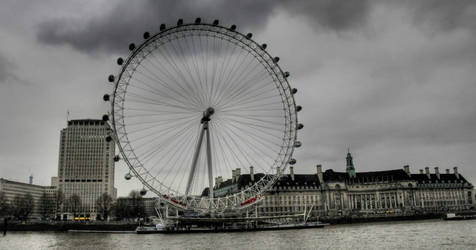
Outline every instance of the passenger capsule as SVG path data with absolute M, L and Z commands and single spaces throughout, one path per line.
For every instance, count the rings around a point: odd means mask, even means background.
M 201 18 L 196 18 L 195 20 L 195 24 L 200 24 L 201 22 Z
M 278 57 L 274 57 L 273 60 L 274 64 L 275 63 L 279 62 L 280 58 Z
M 247 39 L 251 39 L 252 37 L 252 33 L 248 33 L 246 36 Z
M 299 141 L 295 141 L 294 147 L 298 148 L 302 146 L 302 143 Z
M 237 27 L 235 26 L 237 25 L 231 25 L 230 30 L 235 31 Z
M 113 159 L 114 159 L 115 162 L 118 162 L 120 160 L 120 156 L 119 155 L 115 155 Z
M 296 159 L 292 158 L 291 160 L 290 158 L 289 164 L 293 165 L 296 164 Z
M 264 51 L 267 47 L 267 43 L 266 45 L 265 43 L 261 45 L 261 47 Z
M 177 24 L 177 26 L 179 26 L 183 25 L 183 19 L 178 19 Z
M 142 196 L 146 195 L 147 192 L 148 191 L 143 188 L 144 189 L 140 190 L 140 195 Z
M 297 127 L 298 130 L 303 129 L 304 125 L 300 123 L 299 123 Z
M 135 44 L 134 43 L 130 43 L 129 46 L 129 50 L 132 51 L 135 49 Z
M 284 72 L 284 77 L 286 77 L 286 78 L 290 76 L 290 73 L 288 72 Z
M 112 137 L 110 136 L 108 136 L 104 139 L 108 142 L 112 141 Z
M 103 114 L 102 120 L 104 121 L 108 121 L 109 120 L 109 116 L 105 114 L 104 116 Z
M 108 78 L 109 83 L 110 82 L 114 82 L 115 78 L 114 75 L 109 75 Z
M 216 26 L 219 24 L 219 20 L 215 19 L 213 22 L 213 25 Z
M 161 24 L 160 27 L 160 31 L 162 31 L 166 29 L 166 25 L 165 24 Z
M 302 110 L 302 108 L 299 104 L 297 107 L 296 105 L 296 111 L 298 111 L 298 112 Z
M 133 176 L 129 173 L 125 173 L 127 174 L 123 177 L 127 180 L 130 180 L 132 177 Z
M 150 37 L 150 33 L 148 32 L 144 32 L 143 37 L 144 39 L 148 39 Z
M 291 91 L 292 94 L 296 94 L 298 90 L 295 88 L 294 87 Z
M 105 101 L 109 101 L 110 99 L 110 98 L 109 94 L 105 94 L 103 97 L 104 102 Z
M 124 61 L 120 56 L 117 60 L 117 64 L 120 65 L 122 65 Z

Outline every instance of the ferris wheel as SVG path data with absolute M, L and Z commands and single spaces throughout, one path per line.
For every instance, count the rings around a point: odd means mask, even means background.
M 173 28 L 162 24 L 157 34 L 145 32 L 143 36 L 144 40 L 140 45 L 129 44 L 130 53 L 127 59 L 117 58 L 117 64 L 121 66 L 117 75 L 110 75 L 107 80 L 113 84 L 113 93 L 104 95 L 103 100 L 111 102 L 111 111 L 102 118 L 111 123 L 113 132 L 106 140 L 115 140 L 121 155 L 114 158 L 117 162 L 121 157 L 130 169 L 125 179 L 138 178 L 144 187 L 142 194 L 151 191 L 163 201 L 178 208 L 199 211 L 221 211 L 231 208 L 239 209 L 251 205 L 262 197 L 262 193 L 267 190 L 278 180 L 289 164 L 297 163 L 292 156 L 295 147 L 302 146 L 297 139 L 297 130 L 304 127 L 297 121 L 297 113 L 302 108 L 295 103 L 293 96 L 298 90 L 291 88 L 287 80 L 289 73 L 282 71 L 278 64 L 279 58 L 271 56 L 266 50 L 267 45 L 252 41 L 252 33 L 244 34 L 237 31 L 235 25 L 228 27 L 220 26 L 218 20 L 205 24 L 198 17 L 193 23 L 185 24 L 181 18 Z M 233 170 L 240 169 L 244 173 L 252 165 L 257 177 L 244 186 L 231 179 Z

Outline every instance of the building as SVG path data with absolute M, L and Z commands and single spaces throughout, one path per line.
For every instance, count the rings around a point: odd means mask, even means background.
M 323 172 L 321 165 L 317 165 L 315 174 L 295 174 L 292 165 L 289 173 L 282 176 L 271 189 L 264 194 L 264 198 L 258 206 L 258 212 L 262 215 L 282 215 L 308 212 L 313 216 L 326 216 L 331 217 L 354 216 L 409 215 L 430 213 L 437 214 L 474 208 L 474 196 L 473 185 L 469 182 L 458 172 L 458 168 L 454 166 L 452 174 L 448 168 L 441 174 L 437 166 L 431 174 L 429 167 L 412 174 L 408 165 L 400 169 L 366 172 L 356 172 L 350 151 L 346 158 L 346 172 L 339 172 L 329 169 Z M 255 174 L 251 166 L 250 173 L 241 175 L 241 169 L 234 170 L 231 179 L 224 181 L 219 176 L 215 181 L 214 193 L 216 197 L 238 192 L 246 188 L 263 177 L 263 174 Z
M 44 186 L 32 184 L 32 179 L 30 178 L 31 184 L 8 180 L 6 179 L 0 178 L 0 192 L 3 192 L 6 198 L 7 202 L 11 204 L 11 203 L 16 196 L 20 196 L 21 197 L 27 194 L 31 194 L 33 201 L 34 206 L 29 218 L 42 218 L 42 211 L 47 208 L 44 207 L 45 205 L 50 206 L 54 206 L 55 196 L 56 192 L 56 188 L 52 186 Z M 42 202 L 43 196 L 50 200 L 48 202 Z M 53 211 L 53 207 L 47 209 L 50 211 Z
M 70 120 L 67 127 L 61 130 L 59 151 L 58 174 L 57 178 L 53 177 L 51 181 L 57 184 L 57 188 L 63 191 L 66 202 L 74 193 L 80 197 L 82 206 L 79 213 L 92 218 L 96 218 L 96 201 L 101 194 L 107 193 L 115 199 L 117 192 L 114 186 L 114 163 L 115 145 L 113 140 L 105 140 L 111 134 L 111 129 L 107 122 L 102 120 L 86 119 Z M 63 208 L 63 218 L 66 218 L 68 211 L 70 216 L 72 209 L 65 201 Z

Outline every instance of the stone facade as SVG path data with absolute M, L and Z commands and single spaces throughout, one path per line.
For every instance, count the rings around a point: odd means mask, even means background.
M 258 206 L 258 212 L 262 215 L 282 215 L 309 212 L 311 216 L 327 216 L 331 217 L 399 214 L 403 215 L 433 213 L 443 213 L 447 211 L 455 211 L 473 208 L 475 203 L 474 198 L 473 185 L 462 176 L 456 166 L 451 174 L 449 170 L 444 173 L 440 173 L 438 168 L 431 174 L 428 168 L 417 173 L 410 173 L 410 166 L 405 166 L 401 169 L 367 172 L 355 172 L 350 151 L 347 156 L 346 172 L 339 172 L 329 169 L 323 172 L 321 165 L 317 165 L 315 174 L 295 174 L 292 166 L 289 173 L 282 176 L 272 189 L 266 192 L 263 200 Z M 235 170 L 232 178 L 222 182 L 220 177 L 216 180 L 214 191 L 216 196 L 225 195 L 242 190 L 264 176 L 263 174 L 251 174 L 236 175 L 237 170 Z

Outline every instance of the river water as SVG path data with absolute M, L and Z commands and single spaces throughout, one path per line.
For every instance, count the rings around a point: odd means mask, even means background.
M 95 234 L 75 233 L 33 232 L 10 232 L 4 237 L 0 236 L 0 249 L 86 249 L 90 250 L 97 249 L 235 249 L 476 249 L 476 220 L 458 221 L 428 220 L 424 221 L 386 222 L 343 225 L 334 225 L 323 228 L 294 230 L 230 233 L 211 233 L 167 235 L 153 234 L 146 235 L 101 233 Z

